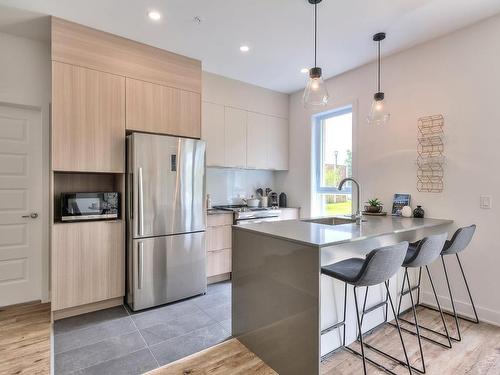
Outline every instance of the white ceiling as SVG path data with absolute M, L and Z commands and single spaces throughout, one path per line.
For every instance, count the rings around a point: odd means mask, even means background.
M 47 15 L 53 15 L 202 60 L 204 70 L 286 93 L 296 91 L 304 86 L 306 77 L 299 69 L 313 65 L 313 7 L 305 0 L 45 0 L 0 0 L 1 4 Z M 376 32 L 386 31 L 388 36 L 383 45 L 383 53 L 390 54 L 450 32 L 500 12 L 500 0 L 324 0 L 318 7 L 319 46 L 318 65 L 322 67 L 325 77 L 331 77 L 371 61 L 376 57 L 376 48 L 370 37 Z M 40 28 L 12 24 L 16 17 L 7 17 L 3 8 L 0 20 L 0 30 L 6 19 L 10 22 L 7 31 L 20 34 L 40 34 Z M 160 22 L 152 22 L 146 15 L 148 9 L 157 9 L 164 15 Z M 251 51 L 243 55 L 239 50 L 240 44 L 249 44 Z M 192 20 L 196 15 L 202 19 L 201 25 Z

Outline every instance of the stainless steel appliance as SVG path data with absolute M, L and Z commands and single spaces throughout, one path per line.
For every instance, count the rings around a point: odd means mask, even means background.
M 61 221 L 82 221 L 91 220 L 114 219 L 119 218 L 120 211 L 120 194 L 117 192 L 90 192 L 80 193 L 61 193 L 60 200 L 60 217 Z
M 135 133 L 127 137 L 127 265 L 127 303 L 134 311 L 178 300 L 206 292 L 205 230 L 206 226 L 205 201 L 205 142 L 197 140 L 166 136 Z
M 242 205 L 228 205 L 226 206 L 219 206 L 213 207 L 217 209 L 232 211 L 233 213 L 233 222 L 237 225 L 241 225 L 253 223 L 257 223 L 265 221 L 278 221 L 281 212 L 280 210 L 267 207 L 268 208 L 255 208 Z

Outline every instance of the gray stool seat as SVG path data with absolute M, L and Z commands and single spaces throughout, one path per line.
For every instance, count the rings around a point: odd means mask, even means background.
M 442 250 L 441 255 L 446 255 L 457 254 L 467 248 L 472 239 L 476 229 L 476 225 L 471 225 L 471 226 L 459 228 L 454 234 L 451 239 L 446 241 Z
M 359 279 L 360 273 L 366 260 L 359 258 L 351 258 L 336 263 L 325 266 L 321 268 L 321 273 L 326 275 L 348 283 L 354 283 Z
M 370 252 L 365 259 L 355 258 L 351 258 L 329 265 L 321 267 L 321 273 L 356 286 L 371 286 L 380 284 L 390 279 L 398 270 L 401 266 L 405 258 L 409 243 L 405 241 L 394 245 L 378 248 Z
M 414 244 L 410 244 L 407 251 L 403 264 L 408 264 L 412 262 L 415 258 L 417 255 L 417 247 L 415 246 L 411 246 Z
M 427 266 L 436 260 L 440 255 L 448 235 L 446 232 L 441 234 L 428 236 L 417 242 L 409 244 L 407 253 L 402 267 L 411 267 L 413 268 Z

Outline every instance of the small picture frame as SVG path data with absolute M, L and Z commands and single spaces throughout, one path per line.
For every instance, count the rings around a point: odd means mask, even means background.
M 410 206 L 411 196 L 410 194 L 400 193 L 395 193 L 394 196 L 392 210 L 392 215 L 395 216 L 401 216 L 401 211 L 404 206 Z

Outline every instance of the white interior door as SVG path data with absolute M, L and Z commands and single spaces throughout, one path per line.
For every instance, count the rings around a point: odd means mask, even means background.
M 0 105 L 0 306 L 3 306 L 41 299 L 42 211 L 42 144 L 41 115 L 39 111 L 4 105 Z

